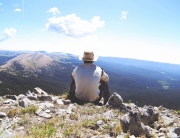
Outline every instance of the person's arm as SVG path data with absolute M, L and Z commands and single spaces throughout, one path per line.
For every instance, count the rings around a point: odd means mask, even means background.
M 109 80 L 109 76 L 104 72 L 106 71 L 102 70 L 102 75 L 100 80 L 101 84 L 103 82 L 108 82 Z
M 75 68 L 72 73 L 71 76 L 72 79 L 75 79 L 75 72 L 76 68 Z

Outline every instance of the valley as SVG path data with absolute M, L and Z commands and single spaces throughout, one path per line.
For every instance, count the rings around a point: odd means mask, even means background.
M 137 104 L 138 106 L 149 105 L 158 106 L 162 105 L 168 108 L 175 109 L 180 109 L 180 103 L 179 99 L 180 95 L 180 78 L 179 71 L 180 65 L 169 64 L 153 62 L 149 61 L 143 61 L 131 59 L 116 58 L 110 57 L 99 57 L 98 61 L 93 63 L 103 68 L 108 75 L 109 75 L 110 81 L 108 82 L 111 93 L 116 92 L 120 94 L 124 98 L 125 102 L 131 102 Z M 1 67 L 0 68 L 0 95 L 11 94 L 18 94 L 28 92 L 26 91 L 31 90 L 35 87 L 43 88 L 47 92 L 51 94 L 61 94 L 67 92 L 69 85 L 71 81 L 71 73 L 74 68 L 82 63 L 82 61 L 79 61 L 77 56 L 75 55 L 63 53 L 50 53 L 43 51 L 35 52 L 25 52 L 13 54 L 17 52 L 0 52 L 1 59 L 0 62 Z M 12 64 L 11 69 L 7 69 L 7 63 L 22 55 L 23 54 L 29 54 L 28 60 L 24 60 L 20 62 L 21 57 Z M 29 70 L 30 66 L 25 66 L 27 61 L 31 61 L 31 65 L 35 63 L 33 70 Z M 42 61 L 45 63 L 45 61 L 52 61 L 53 64 L 44 64 L 44 65 L 39 68 L 38 64 L 42 63 Z M 9 53 L 13 53 L 12 55 Z

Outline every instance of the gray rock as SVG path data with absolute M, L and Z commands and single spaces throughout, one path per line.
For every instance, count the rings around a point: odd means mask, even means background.
M 167 133 L 167 137 L 170 138 L 178 138 L 178 135 L 172 132 L 168 132 L 170 133 Z
M 19 98 L 15 95 L 6 95 L 5 98 L 15 100 L 17 100 Z
M 24 94 L 20 94 L 18 97 L 19 101 L 20 100 L 26 97 Z
M 162 115 L 161 118 L 163 122 L 166 126 L 170 126 L 174 124 L 174 118 L 171 118 L 164 115 Z
M 155 111 L 153 106 L 146 106 L 142 108 L 146 111 L 142 112 L 142 115 L 140 116 L 141 120 L 143 123 L 143 124 L 148 125 L 152 124 L 153 122 L 158 121 L 158 119 L 159 113 Z
M 102 114 L 102 115 L 108 119 L 109 120 L 111 120 L 112 119 L 114 115 L 112 111 L 110 110 L 106 112 Z
M 63 99 L 57 99 L 53 102 L 59 105 L 63 105 L 65 103 L 61 100 Z
M 38 95 L 37 98 L 39 101 L 52 101 L 52 97 L 49 95 Z
M 168 129 L 166 128 L 161 128 L 160 127 L 159 132 L 166 133 L 168 132 Z
M 47 93 L 38 87 L 37 87 L 35 88 L 34 88 L 33 92 L 40 95 L 47 95 Z
M 104 124 L 105 123 L 101 120 L 98 120 L 100 121 L 96 121 L 98 122 L 96 123 L 98 127 L 102 127 Z
M 45 112 L 41 112 L 37 115 L 40 116 L 41 116 L 41 117 L 49 119 L 53 117 L 49 114 Z
M 158 138 L 165 138 L 165 133 L 159 133 L 157 134 Z
M 7 130 L 5 130 L 1 133 L 3 134 L 0 134 L 0 138 L 15 138 L 15 134 L 14 134 Z
M 16 101 L 11 99 L 7 99 L 9 100 L 6 100 L 2 103 L 5 104 L 11 104 L 16 103 Z
M 29 99 L 32 100 L 37 100 L 37 96 L 30 95 L 26 97 Z
M 139 112 L 135 111 L 130 111 L 130 112 L 121 117 L 120 120 L 123 130 L 123 131 L 127 133 L 128 129 L 129 130 L 131 135 L 139 136 L 141 134 L 145 134 L 147 138 L 148 137 L 150 136 L 150 132 L 149 131 L 144 124 L 140 121 L 140 117 Z
M 180 127 L 174 129 L 174 133 L 176 133 L 179 137 L 180 135 Z
M 3 118 L 7 116 L 7 114 L 3 112 L 0 112 L 0 118 Z
M 29 106 L 31 103 L 29 99 L 28 98 L 24 98 L 20 100 L 19 101 L 19 106 L 21 106 L 25 108 L 29 107 Z
M 68 108 L 66 109 L 59 109 L 56 111 L 56 115 L 60 115 L 71 114 L 72 113 L 72 109 L 76 109 L 76 106 L 74 104 L 70 104 Z
M 71 103 L 71 101 L 69 100 L 62 100 L 65 105 L 67 105 Z
M 46 101 L 46 102 L 38 104 L 39 109 L 43 109 L 44 110 L 49 109 L 54 107 L 55 106 L 51 103 Z
M 38 115 L 44 110 L 40 108 L 39 107 L 37 111 L 35 111 L 35 114 Z
M 65 109 L 59 109 L 56 111 L 56 115 L 61 115 L 59 116 L 66 115 L 67 114 L 67 110 Z
M 114 92 L 110 97 L 107 103 L 107 105 L 114 106 L 115 107 L 119 107 L 120 109 L 121 104 L 122 106 L 123 100 L 122 98 L 118 93 Z
M 44 111 L 46 112 L 44 113 L 48 113 L 52 112 L 48 109 Z
M 158 130 L 162 127 L 161 126 L 158 122 L 159 121 L 155 121 L 152 125 L 154 129 Z

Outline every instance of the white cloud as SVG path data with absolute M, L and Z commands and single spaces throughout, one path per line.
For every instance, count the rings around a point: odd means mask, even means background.
M 59 33 L 63 33 L 68 36 L 73 37 L 81 37 L 93 34 L 96 30 L 96 29 L 104 26 L 105 25 L 105 21 L 101 21 L 99 16 L 95 16 L 89 21 L 83 20 L 79 17 L 76 16 L 76 14 L 70 14 L 70 15 L 59 17 L 55 17 L 47 19 L 50 21 L 46 24 L 46 29 L 50 31 L 53 31 Z
M 21 12 L 21 9 L 17 8 L 13 11 L 17 12 Z
M 4 37 L 0 39 L 0 43 L 1 42 L 5 40 L 14 36 L 17 32 L 17 30 L 13 28 L 8 28 L 10 29 L 4 29 L 3 33 L 4 35 Z
M 15 35 L 17 31 L 15 30 L 17 29 L 11 28 L 7 29 L 6 28 L 3 32 L 3 35 L 4 33 L 7 37 L 11 37 Z
M 53 15 L 55 15 L 61 12 L 57 9 L 59 8 L 54 7 L 52 8 L 50 8 L 47 12 L 53 13 Z
M 3 3 L 0 3 L 0 7 L 2 4 Z
M 121 20 L 126 19 L 127 15 L 128 12 L 126 11 L 122 11 L 121 14 L 121 19 L 120 17 Z

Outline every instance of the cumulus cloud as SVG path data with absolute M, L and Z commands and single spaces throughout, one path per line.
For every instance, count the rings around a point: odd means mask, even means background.
M 76 14 L 71 14 L 66 16 L 56 17 L 51 18 L 47 19 L 50 21 L 46 24 L 46 29 L 50 31 L 53 31 L 59 33 L 63 33 L 68 36 L 73 37 L 81 37 L 85 36 L 90 35 L 94 32 L 95 32 L 97 28 L 103 27 L 105 24 L 105 22 L 101 20 L 99 16 L 95 16 L 89 21 L 83 20 L 79 17 L 76 16 Z
M 0 43 L 1 42 L 5 40 L 14 36 L 17 32 L 17 30 L 13 28 L 8 28 L 10 29 L 4 29 L 3 33 L 4 35 L 4 37 L 0 39 Z
M 121 18 L 119 19 L 123 20 L 126 19 L 127 15 L 128 12 L 126 11 L 122 11 L 121 14 Z
M 17 8 L 13 11 L 17 12 L 21 12 L 21 9 Z
M 54 8 L 50 8 L 47 12 L 53 13 L 53 15 L 59 14 L 60 12 L 57 7 L 52 7 Z

